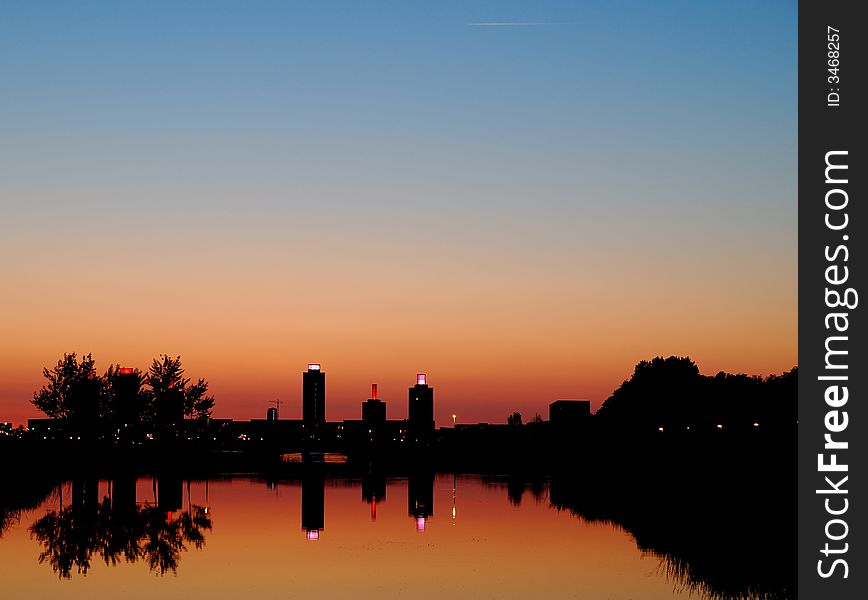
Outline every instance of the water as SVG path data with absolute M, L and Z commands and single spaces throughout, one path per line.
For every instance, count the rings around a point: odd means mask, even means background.
M 300 481 L 273 482 L 241 477 L 207 481 L 143 478 L 121 482 L 66 483 L 56 487 L 38 507 L 13 515 L 0 540 L 0 578 L 4 598 L 124 599 L 185 598 L 281 598 L 559 598 L 662 599 L 704 596 L 695 586 L 692 594 L 679 577 L 667 574 L 666 562 L 653 554 L 639 550 L 632 535 L 617 525 L 588 521 L 551 505 L 549 485 L 544 481 L 528 487 L 473 476 L 429 475 L 412 478 L 366 481 L 313 477 Z

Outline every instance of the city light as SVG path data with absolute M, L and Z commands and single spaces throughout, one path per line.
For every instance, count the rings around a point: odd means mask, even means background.
M 421 373 L 417 374 L 417 385 L 427 385 L 427 375 L 424 373 Z
M 319 538 L 319 530 L 307 530 L 306 533 L 306 539 L 309 541 L 317 541 Z
M 310 363 L 307 365 L 308 371 L 320 371 L 321 369 L 321 364 L 317 363 Z
M 424 517 L 417 517 L 416 522 L 416 531 L 419 533 L 424 533 L 426 528 L 426 518 Z

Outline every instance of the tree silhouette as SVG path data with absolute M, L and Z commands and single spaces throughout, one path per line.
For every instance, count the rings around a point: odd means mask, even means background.
M 43 368 L 43 375 L 49 382 L 35 393 L 31 403 L 48 416 L 66 421 L 71 426 L 73 431 L 80 433 L 91 429 L 100 421 L 105 420 L 106 410 L 102 403 L 104 381 L 96 375 L 92 354 L 85 355 L 79 362 L 75 353 L 64 355 L 52 369 Z
M 49 417 L 60 420 L 71 435 L 94 435 L 97 431 L 128 439 L 144 435 L 144 426 L 153 427 L 173 435 L 179 432 L 185 416 L 204 421 L 210 417 L 215 403 L 214 397 L 208 394 L 208 382 L 201 378 L 193 383 L 185 376 L 180 357 L 162 355 L 153 361 L 147 373 L 111 364 L 101 377 L 97 376 L 92 355 L 88 353 L 79 360 L 74 352 L 63 356 L 53 368 L 43 370 L 47 383 L 33 395 L 32 404 Z
M 110 365 L 103 376 L 103 405 L 111 423 L 118 430 L 125 428 L 137 429 L 141 425 L 153 422 L 153 408 L 152 395 L 143 386 L 145 378 L 143 373 L 139 369 L 123 368 L 118 365 Z
M 154 359 L 145 379 L 145 383 L 150 387 L 150 392 L 157 419 L 162 424 L 173 423 L 187 415 L 196 419 L 207 419 L 211 414 L 215 401 L 213 396 L 207 395 L 208 384 L 203 378 L 191 384 L 189 378 L 184 377 L 185 372 L 181 363 L 181 357 L 172 357 L 168 355 L 161 355 L 158 359 Z
M 90 571 L 94 554 L 102 558 L 105 564 L 113 565 L 123 561 L 130 563 L 145 559 L 151 570 L 163 575 L 169 572 L 176 572 L 181 555 L 191 543 L 197 550 L 204 547 L 206 531 L 211 529 L 212 523 L 204 507 L 192 505 L 188 511 L 170 513 L 156 506 L 136 506 L 130 509 L 115 509 L 107 497 L 95 506 L 75 504 L 59 511 L 51 511 L 34 523 L 30 529 L 31 536 L 43 546 L 38 561 L 49 564 L 59 577 L 66 579 L 71 578 L 73 571 L 83 575 Z
M 765 378 L 755 375 L 718 373 L 714 376 L 701 375 L 697 366 L 690 358 L 671 356 L 667 358 L 658 357 L 638 363 L 630 379 L 622 383 L 603 404 L 594 416 L 595 423 L 611 434 L 618 432 L 631 435 L 678 431 L 760 431 L 783 430 L 795 424 L 798 369 L 794 368 L 786 373 Z
M 520 412 L 514 412 L 507 417 L 507 425 L 514 427 L 518 427 L 522 425 L 522 417 Z

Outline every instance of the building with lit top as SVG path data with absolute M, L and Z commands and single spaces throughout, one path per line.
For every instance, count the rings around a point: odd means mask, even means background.
M 325 482 L 323 473 L 316 473 L 307 473 L 303 478 L 301 484 L 301 520 L 302 528 L 305 532 L 305 537 L 309 542 L 318 540 L 324 527 L 325 493 Z
M 120 429 L 138 423 L 141 417 L 141 408 L 139 404 L 139 395 L 141 384 L 140 374 L 137 370 L 127 367 L 118 368 L 117 373 L 112 382 L 112 399 L 113 407 L 112 414 L 115 421 L 114 425 Z
M 434 412 L 434 389 L 427 384 L 427 377 L 426 373 L 419 373 L 416 379 L 416 385 L 409 388 L 408 401 L 408 432 L 410 440 L 416 442 L 429 440 L 433 437 L 435 429 Z
M 416 523 L 416 531 L 420 533 L 425 533 L 427 522 L 434 515 L 434 481 L 435 477 L 433 472 L 410 472 L 408 478 L 408 515 L 414 519 Z
M 377 383 L 372 384 L 371 398 L 362 403 L 362 421 L 366 430 L 369 435 L 369 440 L 372 441 L 378 437 L 384 429 L 386 424 L 386 403 L 377 397 Z
M 303 421 L 306 428 L 311 432 L 317 432 L 326 421 L 325 410 L 325 374 L 321 369 L 321 365 L 316 363 L 310 363 L 306 372 L 303 373 Z

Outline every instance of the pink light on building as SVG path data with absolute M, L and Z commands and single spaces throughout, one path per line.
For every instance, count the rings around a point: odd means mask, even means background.
M 424 373 L 421 373 L 417 374 L 417 385 L 427 385 L 427 375 Z
M 426 518 L 424 517 L 417 517 L 416 522 L 416 531 L 419 533 L 424 533 L 426 528 Z
M 306 540 L 311 541 L 317 541 L 319 538 L 319 530 L 306 530 Z
M 371 394 L 371 398 L 375 400 L 377 399 L 377 385 L 376 383 L 372 383 Z
M 321 364 L 317 363 L 310 363 L 307 365 L 308 371 L 320 371 L 321 369 Z

